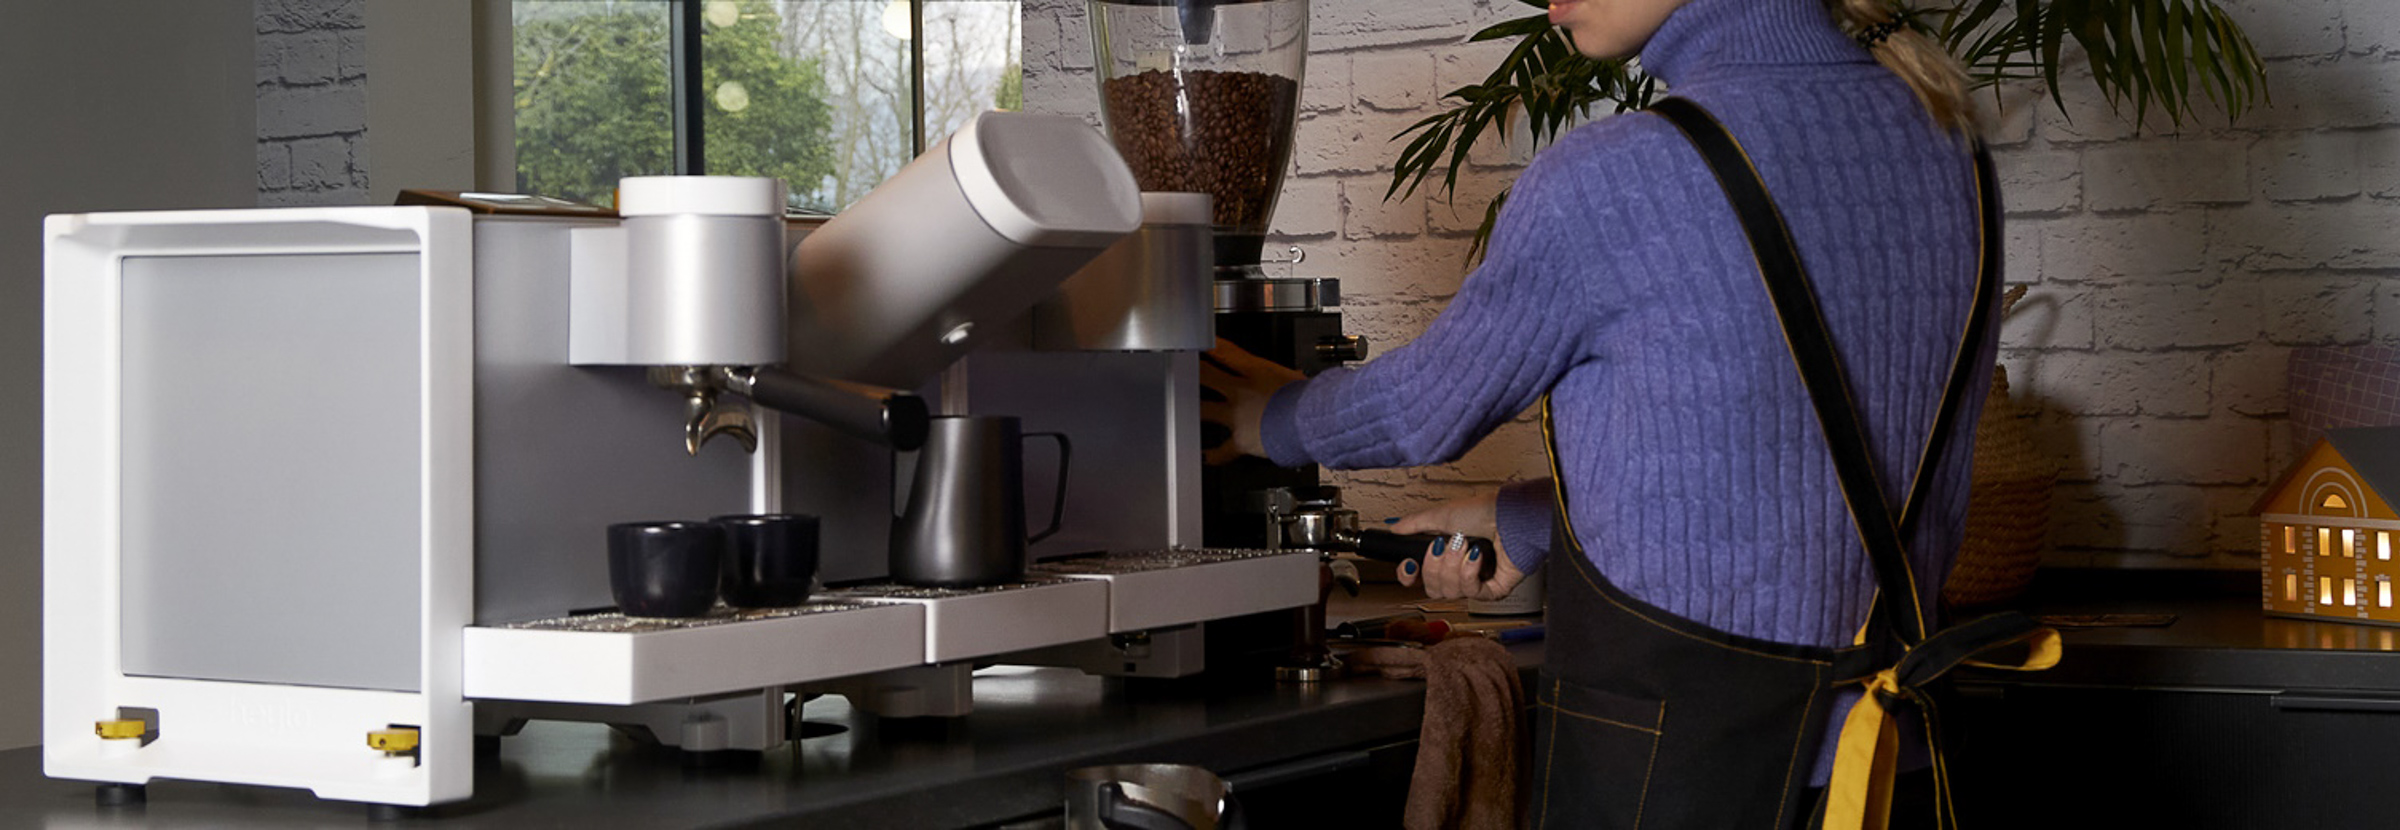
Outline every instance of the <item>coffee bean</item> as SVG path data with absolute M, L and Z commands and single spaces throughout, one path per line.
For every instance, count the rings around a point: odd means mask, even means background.
M 1103 115 L 1112 138 L 1143 191 L 1207 192 L 1214 200 L 1214 224 L 1252 233 L 1264 233 L 1291 150 L 1295 104 L 1300 85 L 1293 79 L 1267 73 L 1206 70 L 1165 71 L 1149 70 L 1103 82 Z

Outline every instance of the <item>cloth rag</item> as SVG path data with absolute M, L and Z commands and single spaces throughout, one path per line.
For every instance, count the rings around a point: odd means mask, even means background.
M 1418 754 L 1404 811 L 1404 827 L 1411 829 L 1460 828 L 1467 830 L 1512 830 L 1518 826 L 1519 747 L 1525 694 L 1513 660 L 1502 645 L 1478 635 L 1450 638 L 1427 648 L 1380 647 L 1352 653 L 1352 662 L 1393 678 L 1423 677 L 1428 683 Z

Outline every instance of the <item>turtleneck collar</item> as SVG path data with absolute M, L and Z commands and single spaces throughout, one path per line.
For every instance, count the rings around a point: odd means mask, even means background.
M 1823 0 L 1694 0 L 1674 11 L 1640 52 L 1641 69 L 1671 85 L 1698 82 L 1727 67 L 1747 65 L 1785 65 L 1873 61 L 1870 55 L 1837 27 Z

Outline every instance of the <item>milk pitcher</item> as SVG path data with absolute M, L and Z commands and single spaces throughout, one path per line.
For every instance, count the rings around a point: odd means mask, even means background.
M 934 587 L 975 587 L 1015 582 L 1023 578 L 1029 544 L 1057 533 L 1063 511 L 1071 444 L 1062 432 L 1023 433 L 1016 416 L 935 416 L 917 460 L 914 479 L 902 514 L 894 520 L 889 553 L 890 577 L 903 584 Z M 1055 439 L 1059 449 L 1058 487 L 1048 528 L 1028 537 L 1025 515 L 1023 440 L 1036 437 Z

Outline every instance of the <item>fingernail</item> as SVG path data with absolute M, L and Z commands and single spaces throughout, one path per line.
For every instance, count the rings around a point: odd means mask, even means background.
M 1413 576 L 1418 572 L 1418 567 L 1417 560 L 1405 560 L 1400 567 L 1403 573 Z
M 1440 557 L 1447 551 L 1448 547 L 1447 545 L 1437 545 L 1433 547 L 1432 556 L 1436 557 Z
M 1467 561 L 1474 562 L 1479 560 L 1480 552 L 1479 550 L 1470 550 L 1467 556 Z

